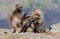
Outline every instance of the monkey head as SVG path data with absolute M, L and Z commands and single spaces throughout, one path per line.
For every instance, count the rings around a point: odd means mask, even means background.
M 22 12 L 22 6 L 18 4 L 17 3 L 15 7 L 17 12 Z
M 32 10 L 32 15 L 30 16 L 34 19 L 41 17 L 40 16 L 40 14 L 34 10 L 33 12 Z
M 38 9 L 34 10 L 32 12 L 31 18 L 35 20 L 37 17 L 38 19 L 39 24 L 41 22 L 42 22 L 44 17 L 42 11 Z

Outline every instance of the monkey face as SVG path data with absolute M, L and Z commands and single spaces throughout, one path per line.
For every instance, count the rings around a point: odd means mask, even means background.
M 22 6 L 21 6 L 18 4 L 16 4 L 16 8 L 17 12 L 22 12 Z
M 31 15 L 33 19 L 40 17 L 40 13 L 39 15 L 40 12 L 37 10 L 33 10 L 32 13 L 32 15 Z
M 41 23 L 43 21 L 44 17 L 43 12 L 41 10 L 37 9 L 38 10 L 33 10 L 32 13 L 31 17 L 34 19 L 37 18 L 39 18 L 38 22 Z

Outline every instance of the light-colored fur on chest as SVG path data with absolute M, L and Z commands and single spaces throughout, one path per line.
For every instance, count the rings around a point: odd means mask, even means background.
M 17 18 L 17 17 L 16 15 L 13 19 L 12 23 L 11 21 L 12 27 L 17 27 L 17 23 L 21 22 L 19 21 L 21 20 Z

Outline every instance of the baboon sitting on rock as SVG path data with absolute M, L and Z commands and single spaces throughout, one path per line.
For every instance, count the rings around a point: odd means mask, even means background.
M 44 23 L 44 16 L 41 10 L 37 9 L 32 11 L 32 15 L 31 16 L 34 21 L 35 19 L 34 24 L 34 32 L 39 32 L 37 33 L 44 32 L 45 31 L 44 26 L 45 28 Z

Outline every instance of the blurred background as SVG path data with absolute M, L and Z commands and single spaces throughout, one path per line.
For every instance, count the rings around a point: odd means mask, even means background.
M 11 14 L 14 9 L 16 4 L 19 3 L 23 6 L 23 10 L 25 13 L 29 13 L 29 16 L 32 9 L 41 9 L 43 11 L 44 15 L 45 24 L 46 28 L 49 28 L 52 24 L 59 23 L 60 21 L 60 0 L 0 0 L 0 28 L 9 28 L 7 29 L 11 28 L 9 24 L 9 18 Z

